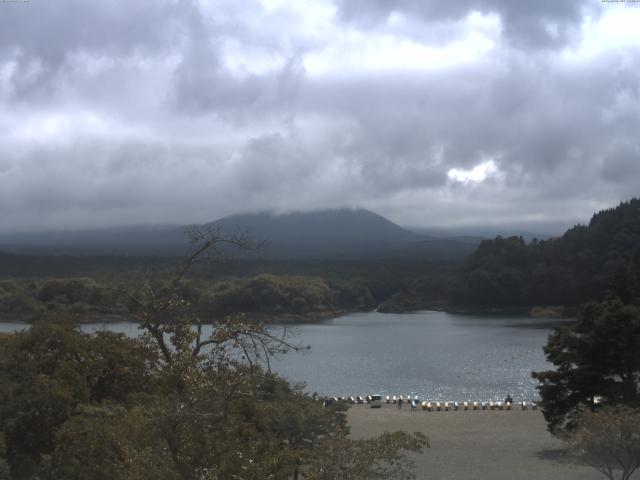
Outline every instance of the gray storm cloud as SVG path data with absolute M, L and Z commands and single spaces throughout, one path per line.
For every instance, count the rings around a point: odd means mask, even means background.
M 24 3 L 0 3 L 0 231 L 116 225 L 208 221 L 227 214 L 270 208 L 280 211 L 351 206 L 368 207 L 400 223 L 423 226 L 570 223 L 587 220 L 591 212 L 640 193 L 640 69 L 640 38 L 629 25 L 640 19 L 637 6 L 596 2 L 428 1 L 312 1 L 302 10 L 298 3 L 281 1 L 149 2 L 60 0 L 56 2 L 33 1 Z
M 416 15 L 428 22 L 455 20 L 465 16 L 471 11 L 497 14 L 502 18 L 505 35 L 518 47 L 528 49 L 559 47 L 569 41 L 575 34 L 585 15 L 597 15 L 599 11 L 594 3 L 581 0 L 541 0 L 528 2 L 509 0 L 460 0 L 453 2 L 437 0 L 339 0 L 340 13 L 345 20 L 367 25 L 374 25 L 384 19 L 392 12 L 405 12 L 410 15 Z

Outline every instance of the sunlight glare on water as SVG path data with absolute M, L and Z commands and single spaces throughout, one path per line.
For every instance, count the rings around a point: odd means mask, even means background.
M 424 399 L 460 401 L 469 400 L 501 400 L 509 393 L 516 399 L 530 400 L 538 397 L 530 371 L 550 368 L 541 351 L 554 321 L 525 318 L 496 318 L 453 315 L 440 312 L 421 312 L 413 314 L 382 314 L 374 312 L 347 315 L 321 324 L 296 326 L 295 333 L 298 341 L 311 347 L 308 352 L 286 354 L 272 364 L 275 370 L 294 381 L 306 381 L 307 390 L 334 396 L 366 395 L 372 393 L 387 395 L 416 395 Z
M 270 363 L 274 370 L 292 381 L 306 383 L 306 390 L 329 396 L 352 396 L 376 393 L 384 395 L 416 395 L 423 399 L 440 401 L 501 400 L 509 393 L 517 400 L 530 400 L 538 397 L 531 371 L 551 368 L 544 358 L 542 348 L 553 325 L 559 325 L 564 321 L 509 317 L 485 317 L 454 315 L 441 312 L 426 311 L 410 314 L 383 314 L 375 312 L 350 314 L 317 324 L 306 324 L 288 327 L 290 341 L 303 345 L 310 345 L 310 349 L 279 356 Z M 89 333 L 107 329 L 133 336 L 141 334 L 138 325 L 129 322 L 84 324 L 81 329 Z M 0 323 L 0 331 L 12 331 L 26 328 L 24 323 Z M 203 332 L 210 335 L 212 329 L 208 325 Z

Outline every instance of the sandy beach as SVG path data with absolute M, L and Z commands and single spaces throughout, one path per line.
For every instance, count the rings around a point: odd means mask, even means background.
M 366 405 L 354 405 L 349 411 L 348 417 L 353 437 L 360 438 L 377 435 L 387 431 L 403 430 L 411 432 L 419 431 L 430 437 L 431 447 L 415 457 L 418 479 L 443 480 L 579 480 L 595 480 L 605 478 L 590 467 L 570 465 L 562 456 L 563 444 L 548 433 L 543 416 L 539 411 L 523 411 L 518 409 L 510 411 L 470 411 L 428 412 L 420 410 L 413 412 L 405 405 L 401 411 L 394 405 L 385 405 L 379 409 L 373 409 Z

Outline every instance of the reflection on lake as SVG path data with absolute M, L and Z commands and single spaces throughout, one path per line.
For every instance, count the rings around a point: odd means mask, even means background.
M 275 369 L 292 380 L 306 380 L 309 390 L 336 396 L 365 395 L 376 391 L 384 395 L 409 394 L 435 400 L 476 400 L 503 399 L 509 392 L 516 398 L 531 399 L 537 397 L 531 371 L 548 368 L 542 350 L 553 321 L 524 318 L 494 318 L 452 315 L 440 312 L 422 312 L 413 314 L 389 314 L 371 313 L 353 314 L 338 318 L 320 325 L 304 325 L 296 328 L 299 341 L 311 346 L 310 353 L 289 354 L 274 364 Z
M 522 318 L 497 318 L 454 315 L 431 311 L 412 314 L 381 314 L 376 312 L 351 314 L 318 324 L 300 325 L 290 328 L 294 342 L 310 346 L 312 350 L 284 355 L 272 362 L 272 368 L 293 381 L 306 381 L 308 390 L 334 396 L 366 395 L 371 393 L 413 395 L 432 400 L 476 400 L 503 399 L 509 392 L 516 400 L 536 398 L 535 383 L 530 374 L 531 370 L 549 369 L 542 352 L 550 328 L 559 321 Z M 133 336 L 139 333 L 137 325 L 123 322 L 112 324 L 86 324 L 81 328 L 89 333 L 106 328 Z M 12 331 L 25 325 L 5 323 L 0 325 L 0 331 Z

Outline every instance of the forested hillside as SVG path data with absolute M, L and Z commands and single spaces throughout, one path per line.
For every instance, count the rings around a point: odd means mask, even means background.
M 436 263 L 415 252 L 411 259 L 391 258 L 362 261 L 342 259 L 272 261 L 239 259 L 214 266 L 202 265 L 194 268 L 194 287 L 202 309 L 216 316 L 235 311 L 265 315 L 317 315 L 348 310 L 364 310 L 379 306 L 381 311 L 394 312 L 437 308 L 458 311 L 512 310 L 525 311 L 537 306 L 556 306 L 575 307 L 587 301 L 600 301 L 612 292 L 625 302 L 640 301 L 640 199 L 633 199 L 616 207 L 595 213 L 588 225 L 577 225 L 558 238 L 527 242 L 521 237 L 497 238 L 485 241 L 457 267 L 447 257 Z M 131 282 L 150 269 L 161 277 L 171 272 L 176 258 L 111 256 L 93 257 L 0 255 L 0 314 L 5 318 L 35 317 L 51 311 L 73 312 L 79 314 L 101 315 L 103 304 L 114 306 L 104 286 Z M 74 288 L 76 293 L 49 295 L 53 284 L 58 289 Z
M 232 306 L 241 312 L 280 317 L 282 313 L 311 319 L 345 311 L 369 310 L 398 294 L 419 284 L 431 293 L 441 305 L 446 297 L 446 284 L 456 264 L 444 262 L 435 263 L 419 259 L 366 261 L 329 260 L 280 261 L 232 259 L 221 263 L 205 263 L 195 266 L 191 284 L 203 309 L 216 316 L 226 313 Z M 112 291 L 107 288 L 122 285 L 132 286 L 151 273 L 157 280 L 171 275 L 179 264 L 179 259 L 171 257 L 150 257 L 104 256 L 98 257 L 9 255 L 0 253 L 0 320 L 31 320 L 53 312 L 71 313 L 91 318 L 103 318 L 114 310 L 119 314 L 126 314 L 127 310 L 122 298 L 114 300 Z M 327 292 L 331 294 L 317 297 L 317 291 Z M 438 290 L 430 289 L 430 285 L 438 285 Z
M 640 297 L 640 199 L 635 198 L 614 208 L 600 211 L 594 215 L 587 226 L 579 225 L 569 230 L 561 237 L 543 241 L 534 240 L 528 244 L 520 237 L 501 238 L 483 241 L 472 255 L 465 260 L 452 281 L 451 288 L 451 303 L 454 308 L 525 307 L 553 305 L 576 306 L 589 300 L 601 300 L 609 294 L 615 294 L 626 302 Z
M 319 277 L 260 274 L 255 276 L 215 282 L 209 282 L 201 279 L 185 282 L 182 293 L 195 305 L 203 319 L 213 321 L 232 313 L 243 313 L 252 316 L 277 318 L 282 315 L 294 315 L 296 320 L 316 319 L 347 311 L 373 309 L 376 304 L 370 290 L 364 285 L 357 282 L 324 279 Z M 84 321 L 110 318 L 114 316 L 128 318 L 132 312 L 132 306 L 126 297 L 117 293 L 123 286 L 112 286 L 87 278 L 68 278 L 40 280 L 0 280 L 0 318 L 12 320 L 34 320 L 53 313 L 76 315 Z M 133 283 L 125 287 L 135 289 Z

